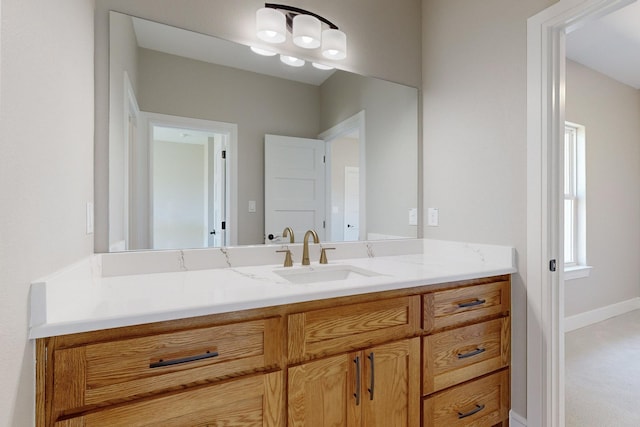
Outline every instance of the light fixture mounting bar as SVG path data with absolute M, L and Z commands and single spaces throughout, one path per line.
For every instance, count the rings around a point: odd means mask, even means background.
M 279 4 L 269 3 L 265 3 L 265 8 L 271 8 L 275 9 L 284 10 L 290 13 L 286 13 L 287 23 L 287 27 L 291 32 L 293 17 L 299 14 L 303 14 L 312 16 L 316 18 L 322 22 L 326 24 L 332 29 L 339 30 L 338 26 L 333 23 L 327 19 L 315 13 L 299 8 L 291 6 Z

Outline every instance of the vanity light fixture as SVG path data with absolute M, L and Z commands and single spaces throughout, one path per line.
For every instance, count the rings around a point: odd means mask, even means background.
M 288 65 L 296 67 L 300 67 L 304 65 L 305 61 L 296 57 L 287 55 L 280 54 L 280 61 Z
M 334 67 L 326 65 L 320 63 L 312 62 L 312 66 L 320 70 L 333 70 L 334 68 Z
M 279 4 L 265 3 L 265 7 L 259 9 L 256 13 L 256 26 L 258 38 L 269 43 L 283 43 L 286 39 L 286 31 L 291 32 L 294 45 L 307 49 L 320 48 L 323 56 L 328 59 L 337 60 L 346 58 L 346 34 L 339 30 L 337 26 L 325 18 L 319 15 L 300 8 Z
M 250 49 L 255 53 L 264 56 L 275 56 L 277 53 L 273 51 L 259 47 L 251 46 Z

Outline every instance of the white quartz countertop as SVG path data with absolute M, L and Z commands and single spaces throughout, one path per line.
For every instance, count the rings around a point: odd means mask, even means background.
M 185 251 L 176 251 L 180 261 L 175 271 L 135 273 L 135 266 L 126 265 L 120 267 L 129 274 L 106 275 L 102 265 L 111 254 L 95 255 L 48 277 L 32 283 L 31 304 L 30 338 L 37 338 L 242 310 L 359 294 L 391 290 L 512 273 L 516 271 L 514 261 L 514 251 L 512 247 L 427 240 L 412 240 L 406 242 L 333 244 L 336 249 L 330 253 L 330 264 L 325 267 L 313 261 L 309 267 L 302 267 L 296 262 L 295 267 L 285 268 L 280 264 L 244 265 L 232 266 L 231 258 L 242 259 L 243 253 L 234 253 L 230 258 L 231 247 L 224 252 L 227 266 L 191 270 L 185 267 Z M 279 275 L 279 271 L 292 272 L 328 269 L 341 269 L 362 269 L 372 276 L 353 274 L 345 279 L 302 284 L 292 283 Z M 167 253 L 146 252 L 147 257 L 169 257 Z M 121 257 L 118 262 L 128 263 L 138 254 Z M 253 254 L 268 249 L 252 247 Z M 363 250 L 359 253 L 355 245 L 360 245 Z M 154 265 L 152 260 L 146 260 L 148 265 Z M 340 254 L 355 257 L 341 258 Z M 276 252 L 272 246 L 268 254 Z M 208 255 L 201 251 L 198 256 Z M 294 247 L 294 256 L 299 248 Z

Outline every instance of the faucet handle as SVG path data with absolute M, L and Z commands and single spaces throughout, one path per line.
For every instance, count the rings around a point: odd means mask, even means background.
M 290 250 L 288 249 L 284 250 L 278 250 L 275 252 L 280 253 L 286 253 L 284 263 L 284 267 L 291 267 L 293 266 L 292 255 Z
M 321 254 L 319 263 L 322 264 L 328 264 L 328 260 L 326 255 L 326 251 L 329 250 L 333 250 L 337 249 L 333 247 L 328 247 L 326 248 L 321 248 Z

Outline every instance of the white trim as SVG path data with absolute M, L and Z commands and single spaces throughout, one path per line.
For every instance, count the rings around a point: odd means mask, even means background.
M 571 280 L 589 277 L 591 271 L 593 267 L 591 266 L 577 265 L 573 265 L 575 266 L 565 267 L 564 272 L 564 281 Z
M 136 173 L 135 169 L 136 157 L 136 151 L 130 139 L 130 118 L 133 118 L 137 129 L 139 120 L 140 112 L 139 105 L 128 74 L 125 69 L 123 79 L 124 96 L 123 117 L 124 164 L 124 180 L 123 233 L 125 245 L 121 250 L 126 250 L 132 247 L 136 247 L 137 239 L 134 231 L 137 227 L 137 220 L 136 213 L 130 208 L 134 206 L 138 196 L 136 182 Z M 117 247 L 120 247 L 120 243 L 116 241 Z M 115 245 L 110 245 L 110 249 Z
M 510 422 L 509 426 L 514 427 L 527 427 L 527 420 L 512 410 L 511 410 L 509 414 Z
M 227 227 L 228 235 L 227 246 L 234 246 L 238 244 L 238 155 L 238 125 L 234 123 L 230 123 L 184 117 L 155 113 L 144 112 L 142 113 L 147 123 L 145 127 L 147 134 L 148 141 L 152 138 L 151 129 L 154 124 L 169 125 L 175 127 L 185 127 L 191 129 L 197 129 L 206 131 L 223 132 L 228 136 L 227 162 L 227 173 L 229 178 L 227 182 L 227 193 L 226 191 L 228 209 L 227 216 Z M 149 168 L 149 183 L 153 182 L 151 178 L 153 172 L 152 165 Z M 149 213 L 153 213 L 152 204 L 152 198 L 150 195 L 149 199 L 151 205 Z M 150 214 L 149 227 L 152 227 L 153 221 L 152 215 Z M 150 159 L 153 154 L 150 148 L 149 153 Z M 154 233 L 149 229 L 150 237 Z M 151 195 L 153 189 L 149 188 Z
M 359 142 L 358 146 L 359 156 L 359 166 L 360 170 L 359 175 L 359 240 L 367 240 L 366 233 L 367 228 L 366 217 L 366 134 L 365 109 L 361 111 L 319 134 L 318 138 L 324 140 L 328 148 L 326 155 L 327 159 L 330 159 L 331 149 L 331 142 L 336 139 L 349 133 L 355 129 L 358 129 L 359 135 Z M 330 173 L 326 173 L 325 176 L 326 209 L 325 217 L 328 222 L 327 230 L 331 230 L 331 205 L 330 201 L 331 177 Z M 325 168 L 330 171 L 330 163 L 326 163 Z
M 567 317 L 565 320 L 565 332 L 568 332 L 588 326 L 626 313 L 640 309 L 640 297 L 636 297 L 628 300 L 602 307 L 590 311 Z
M 562 212 L 559 196 L 558 176 L 563 153 L 559 149 L 560 130 L 564 128 L 564 34 L 635 0 L 560 0 L 559 2 L 528 19 L 527 27 L 527 278 L 527 411 L 528 423 L 533 427 L 564 426 L 564 386 L 563 382 L 564 336 L 563 318 L 564 302 L 562 269 L 556 274 L 549 271 L 549 260 L 556 259 L 562 265 L 562 224 L 559 220 Z

